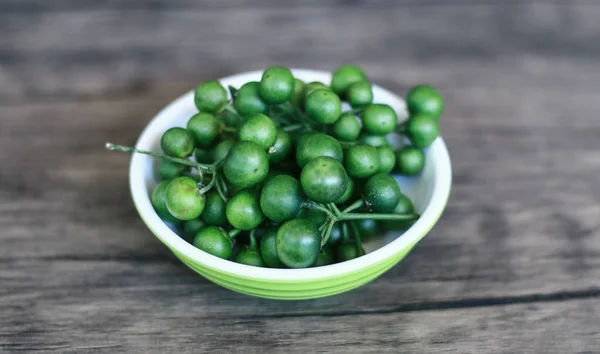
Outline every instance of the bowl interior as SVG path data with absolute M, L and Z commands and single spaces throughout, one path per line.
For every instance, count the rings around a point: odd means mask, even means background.
M 270 269 L 251 267 L 220 259 L 198 250 L 177 235 L 178 230 L 172 225 L 162 222 L 151 206 L 150 195 L 159 182 L 155 167 L 157 161 L 149 156 L 138 154 L 132 156 L 130 171 L 130 184 L 135 205 L 145 223 L 163 243 L 206 266 L 246 277 L 253 277 L 271 279 L 291 279 L 330 276 L 354 270 L 382 259 L 413 243 L 426 234 L 439 217 L 447 201 L 450 185 L 450 163 L 447 151 L 442 139 L 438 138 L 434 144 L 425 151 L 426 159 L 424 170 L 420 176 L 411 178 L 396 176 L 402 191 L 413 201 L 415 208 L 422 216 L 410 229 L 404 232 L 389 232 L 383 237 L 375 238 L 364 243 L 367 255 L 354 260 L 324 267 L 303 269 Z M 160 151 L 160 139 L 163 132 L 172 126 L 184 127 L 191 116 L 197 112 L 193 99 L 192 90 L 171 103 L 160 112 L 143 131 L 136 145 L 140 149 Z M 374 102 L 388 104 L 396 110 L 400 121 L 406 119 L 406 113 L 404 101 L 389 91 L 373 85 Z M 226 87 L 230 85 L 237 88 L 249 81 L 260 81 L 262 71 L 255 71 L 225 78 L 219 81 Z M 329 83 L 332 76 L 326 72 L 296 69 L 292 71 L 296 77 L 306 82 L 317 81 Z M 401 145 L 402 141 L 397 137 L 389 140 L 396 145 Z M 346 105 L 343 110 L 349 109 Z

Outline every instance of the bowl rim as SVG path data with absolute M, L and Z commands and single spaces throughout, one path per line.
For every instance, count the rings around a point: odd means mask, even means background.
M 265 281 L 288 281 L 292 282 L 330 278 L 356 272 L 375 265 L 399 253 L 406 248 L 412 246 L 428 233 L 438 220 L 446 206 L 450 194 L 451 182 L 451 162 L 447 148 L 442 138 L 438 138 L 425 152 L 427 158 L 433 159 L 434 174 L 432 195 L 421 216 L 413 225 L 400 236 L 386 245 L 361 257 L 345 262 L 320 267 L 299 269 L 279 269 L 254 267 L 219 258 L 198 249 L 181 238 L 162 221 L 152 207 L 145 181 L 144 165 L 151 157 L 140 154 L 133 154 L 130 161 L 129 176 L 130 190 L 134 204 L 142 220 L 154 235 L 173 251 L 195 262 L 219 272 L 228 274 L 234 277 Z M 190 90 L 167 105 L 153 117 L 140 134 L 135 146 L 140 149 L 149 149 L 153 142 L 150 136 L 158 122 L 167 118 L 193 100 L 194 90 Z M 256 70 L 232 75 L 218 80 L 226 87 L 234 81 L 249 81 L 261 75 L 263 70 Z M 304 69 L 290 69 L 296 77 L 321 77 L 320 81 L 329 82 L 332 73 L 324 71 Z M 403 103 L 401 98 L 387 89 L 373 84 L 373 89 Z

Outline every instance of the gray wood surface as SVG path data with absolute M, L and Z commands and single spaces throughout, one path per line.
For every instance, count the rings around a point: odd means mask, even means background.
M 599 353 L 600 333 L 597 310 L 600 304 L 600 118 L 600 3 L 592 1 L 453 1 L 339 1 L 282 3 L 273 1 L 138 1 L 25 1 L 0 1 L 0 353 L 13 351 L 137 353 L 190 352 L 304 353 L 308 352 L 373 353 Z M 275 64 L 329 70 L 347 61 L 363 66 L 373 81 L 403 94 L 412 85 L 425 82 L 440 88 L 448 103 L 441 127 L 453 159 L 454 185 L 448 209 L 436 227 L 404 261 L 377 280 L 357 290 L 331 298 L 299 302 L 267 301 L 233 293 L 210 283 L 182 266 L 142 225 L 130 200 L 127 183 L 128 157 L 103 151 L 104 141 L 132 144 L 145 124 L 163 105 L 201 81 Z

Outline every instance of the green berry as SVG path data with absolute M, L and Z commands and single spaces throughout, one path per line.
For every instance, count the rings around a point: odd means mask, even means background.
M 183 176 L 172 180 L 167 187 L 166 194 L 166 205 L 170 214 L 180 220 L 191 220 L 199 217 L 204 209 L 205 205 L 205 195 L 199 195 L 196 181 L 189 177 Z
M 335 256 L 337 262 L 342 262 L 357 258 L 366 254 L 362 246 L 357 247 L 354 241 L 348 241 L 339 245 L 336 249 L 336 258 Z
M 394 131 L 397 123 L 397 116 L 395 111 L 389 105 L 381 104 L 369 104 L 364 110 L 362 114 L 362 119 L 365 131 L 369 134 L 374 135 L 386 135 Z
M 381 235 L 381 226 L 377 220 L 369 219 L 363 219 L 361 220 L 357 220 L 353 221 L 357 228 L 360 235 L 362 241 L 365 241 Z
M 261 146 L 264 150 L 268 149 L 274 145 L 277 137 L 277 129 L 273 121 L 266 115 L 258 113 L 250 116 L 239 128 L 239 137 L 240 141 L 248 141 L 253 142 Z
M 262 258 L 264 262 L 268 267 L 275 268 L 284 268 L 285 266 L 281 261 L 277 253 L 277 248 L 276 244 L 277 236 L 277 229 L 271 228 L 265 231 L 261 238 L 260 245 L 260 250 Z
M 195 105 L 200 112 L 217 113 L 226 105 L 228 100 L 226 91 L 218 81 L 209 81 L 202 83 L 196 88 L 194 98 Z
M 376 173 L 379 169 L 379 157 L 376 148 L 363 144 L 359 144 L 352 146 L 346 150 L 344 161 L 344 166 L 349 175 L 353 177 L 360 178 L 368 177 Z
M 276 164 L 281 162 L 288 158 L 291 154 L 292 150 L 292 140 L 290 134 L 282 129 L 278 129 L 276 139 L 274 145 L 273 144 L 274 151 L 269 153 L 269 158 L 270 162 Z
M 151 198 L 151 202 L 158 216 L 164 221 L 173 223 L 179 220 L 172 215 L 168 211 L 166 204 L 166 193 L 167 187 L 171 181 L 169 180 L 161 183 L 155 188 L 152 194 Z
M 196 148 L 194 152 L 194 156 L 195 156 L 197 162 L 201 163 L 205 163 L 208 164 L 213 162 L 213 155 L 211 151 L 206 149 L 202 149 Z
M 344 168 L 338 161 L 330 157 L 322 156 L 310 160 L 303 169 L 300 178 L 302 188 L 307 196 L 312 200 L 321 203 L 332 203 L 337 201 L 343 196 L 346 191 L 348 182 L 348 177 Z
M 158 174 L 162 180 L 170 180 L 179 176 L 185 171 L 189 169 L 189 167 L 184 165 L 167 160 L 159 160 L 158 165 Z
M 405 195 L 401 193 L 399 201 L 396 207 L 394 208 L 393 213 L 398 214 L 413 214 L 415 211 L 412 201 Z M 389 230 L 404 230 L 409 228 L 415 221 L 397 220 L 383 220 L 381 222 L 384 227 Z
M 394 168 L 396 164 L 396 156 L 394 150 L 391 146 L 387 145 L 383 145 L 376 148 L 378 156 L 379 164 L 379 168 L 378 173 L 390 173 Z
M 345 141 L 354 141 L 360 136 L 361 127 L 359 119 L 349 112 L 347 112 L 342 114 L 338 120 L 332 127 L 333 135 L 340 140 Z
M 183 225 L 184 227 L 183 231 L 184 231 L 185 238 L 187 241 L 191 241 L 201 229 L 205 227 L 206 225 L 203 220 L 197 218 L 191 220 L 185 221 Z
M 276 222 L 282 222 L 294 218 L 300 210 L 304 197 L 298 180 L 292 176 L 284 175 L 278 175 L 267 181 L 261 191 L 260 202 L 260 206 L 266 217 Z
M 412 146 L 405 146 L 398 150 L 396 156 L 397 158 L 398 170 L 400 174 L 410 176 L 415 176 L 421 173 L 424 167 L 425 162 L 425 158 L 423 152 L 419 149 Z
M 303 167 L 311 160 L 317 157 L 323 156 L 327 156 L 332 158 L 339 162 L 343 162 L 343 150 L 339 142 L 334 138 L 326 134 L 320 133 L 314 133 L 303 136 L 298 142 L 296 153 L 296 159 L 298 166 Z
M 295 88 L 295 80 L 289 69 L 275 66 L 276 67 L 271 67 L 264 71 L 263 75 L 260 82 L 258 91 L 261 99 L 266 103 L 271 105 L 283 103 L 291 99 Z
M 314 121 L 320 124 L 332 124 L 336 122 L 340 116 L 341 112 L 341 102 L 338 96 L 329 90 L 323 89 L 317 89 L 308 95 L 305 104 L 305 111 Z
M 355 184 L 352 178 L 348 178 L 348 182 L 346 190 L 342 196 L 334 203 L 338 204 L 342 204 L 345 203 L 353 196 L 354 192 L 354 188 Z
M 380 136 L 374 135 L 361 134 L 358 139 L 358 142 L 375 147 L 377 147 L 385 145 L 390 145 L 389 141 L 385 135 Z
M 329 247 L 331 248 L 335 246 L 340 243 L 343 239 L 342 228 L 342 222 L 336 222 L 333 226 L 329 237 L 325 245 L 325 247 Z
M 425 148 L 430 146 L 439 135 L 439 130 L 437 122 L 435 119 L 429 116 L 420 114 L 411 117 L 406 123 L 405 130 L 406 128 L 406 135 L 413 145 L 418 148 Z
M 293 219 L 283 223 L 277 232 L 276 245 L 277 253 L 282 263 L 291 268 L 305 268 L 314 264 L 320 252 L 320 235 L 317 227 L 307 220 L 297 219 Z
M 204 210 L 201 215 L 201 217 L 207 225 L 223 226 L 227 226 L 226 209 L 226 203 L 217 192 L 211 190 L 211 191 L 206 194 L 206 201 Z
M 346 65 L 339 68 L 334 72 L 332 76 L 331 87 L 333 91 L 339 96 L 343 95 L 351 84 L 362 81 L 367 81 L 367 77 L 361 69 L 355 66 L 351 65 Z
M 233 242 L 227 233 L 221 228 L 214 226 L 207 226 L 199 230 L 192 242 L 195 247 L 214 256 L 224 259 L 230 259 L 233 253 Z
M 225 139 L 217 144 L 212 151 L 212 160 L 216 162 L 220 161 L 225 159 L 229 153 L 231 149 L 236 143 L 236 141 L 232 139 Z
M 223 168 L 223 172 L 227 180 L 231 183 L 241 188 L 246 188 L 251 187 L 263 181 L 267 175 L 269 170 L 269 163 L 267 154 L 262 147 L 252 142 L 243 141 L 237 143 L 232 147 L 224 161 Z
M 180 158 L 187 157 L 193 152 L 194 148 L 194 141 L 192 136 L 186 129 L 178 127 L 168 129 L 162 136 L 161 139 L 161 148 L 167 155 Z
M 226 217 L 230 224 L 235 228 L 242 230 L 250 230 L 256 227 L 261 223 L 263 216 L 256 193 L 250 190 L 243 190 L 229 199 L 226 208 Z
M 321 89 L 331 90 L 330 87 L 320 82 L 315 81 L 304 85 L 303 92 L 303 102 L 307 100 L 306 99 L 312 92 L 316 90 Z
M 216 118 L 212 114 L 202 112 L 193 116 L 187 123 L 187 130 L 193 136 L 196 147 L 207 148 L 211 146 L 219 134 L 220 130 L 220 125 Z
M 359 81 L 350 85 L 347 89 L 345 93 L 345 97 L 348 102 L 354 108 L 361 108 L 366 106 L 372 103 L 373 99 L 373 94 L 370 82 L 364 81 Z
M 313 266 L 314 267 L 326 266 L 327 265 L 334 264 L 335 262 L 333 257 L 328 249 L 324 248 L 325 249 L 322 249 Z
M 409 92 L 406 98 L 407 108 L 411 116 L 419 114 L 423 114 L 428 115 L 437 120 L 442 114 L 444 107 L 444 101 L 440 94 L 433 88 L 427 85 L 418 85 Z
M 263 114 L 267 112 L 268 107 L 266 103 L 260 98 L 259 92 L 259 88 L 260 84 L 257 82 L 247 82 L 246 84 L 242 85 L 238 91 L 237 95 L 234 100 L 234 106 L 237 112 L 241 115 L 245 117 L 255 114 L 259 113 Z
M 401 194 L 399 185 L 393 177 L 387 174 L 382 173 L 378 173 L 368 179 L 364 186 L 363 198 L 370 209 L 376 213 L 391 213 L 397 205 Z
M 294 91 L 291 101 L 296 107 L 301 107 L 303 103 L 304 99 L 304 93 L 305 83 L 301 80 L 296 78 L 295 80 Z
M 308 209 L 305 208 L 301 209 L 296 218 L 308 220 L 316 226 L 320 226 L 326 221 L 327 215 L 323 212 L 319 210 L 313 209 Z
M 238 252 L 234 258 L 234 262 L 251 266 L 260 267 L 264 267 L 266 266 L 262 259 L 261 255 L 257 249 L 252 247 L 244 247 Z

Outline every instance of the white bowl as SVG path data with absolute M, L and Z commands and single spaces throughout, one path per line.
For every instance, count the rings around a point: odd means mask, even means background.
M 421 216 L 412 227 L 403 233 L 389 233 L 384 237 L 365 245 L 367 255 L 345 262 L 316 268 L 296 269 L 277 269 L 253 267 L 215 257 L 196 248 L 177 235 L 173 227 L 163 222 L 152 208 L 150 197 L 155 186 L 159 183 L 155 175 L 154 158 L 140 154 L 133 154 L 130 166 L 130 187 L 134 203 L 141 217 L 151 231 L 188 266 L 212 281 L 235 291 L 262 297 L 284 299 L 305 299 L 331 295 L 355 288 L 377 277 L 402 259 L 418 241 L 424 237 L 437 221 L 445 207 L 449 196 L 451 184 L 451 165 L 449 155 L 442 138 L 438 137 L 434 143 L 425 150 L 426 163 L 421 176 L 411 178 L 397 177 L 403 193 L 410 197 Z M 160 138 L 168 128 L 176 126 L 185 127 L 188 119 L 197 112 L 193 98 L 193 90 L 170 103 L 154 117 L 140 135 L 136 148 L 160 152 Z M 393 93 L 373 84 L 374 102 L 387 104 L 394 108 L 402 119 L 406 117 L 404 101 Z M 220 80 L 224 87 L 230 85 L 237 88 L 249 81 L 260 81 L 262 71 L 254 71 L 227 77 Z M 294 76 L 306 82 L 319 81 L 328 84 L 331 80 L 331 74 L 327 72 L 301 69 L 292 69 Z

